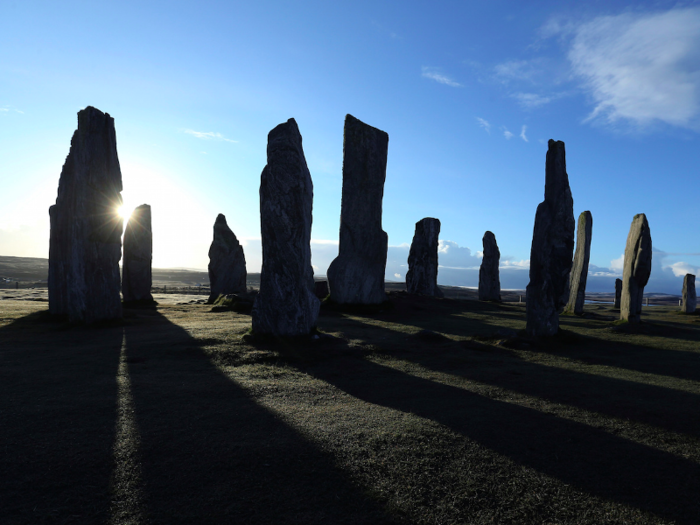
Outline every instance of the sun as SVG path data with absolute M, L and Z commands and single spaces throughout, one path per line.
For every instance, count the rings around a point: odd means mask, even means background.
M 131 214 L 131 210 L 127 209 L 126 207 L 122 205 L 117 208 L 117 214 L 120 218 L 124 219 L 128 219 L 129 218 Z

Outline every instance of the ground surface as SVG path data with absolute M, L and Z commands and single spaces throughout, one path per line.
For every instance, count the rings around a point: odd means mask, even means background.
M 250 316 L 229 311 L 215 312 L 191 297 L 161 299 L 157 309 L 126 309 L 123 322 L 84 328 L 50 320 L 43 296 L 0 299 L 0 522 L 4 524 L 67 523 L 431 523 L 560 523 L 662 523 L 699 524 L 700 515 L 700 316 L 679 315 L 673 307 L 647 307 L 640 327 L 613 324 L 618 315 L 605 305 L 588 305 L 586 318 L 562 317 L 562 334 L 548 341 L 531 340 L 517 333 L 524 327 L 524 306 L 513 303 L 498 305 L 466 300 L 422 298 L 392 291 L 392 310 L 366 315 L 323 309 L 318 328 L 335 337 L 295 343 L 250 339 Z

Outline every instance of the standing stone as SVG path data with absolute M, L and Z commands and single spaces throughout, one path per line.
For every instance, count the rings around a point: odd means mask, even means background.
M 408 260 L 409 269 L 406 275 L 406 284 L 408 293 L 428 295 L 442 298 L 444 295 L 437 285 L 438 263 L 438 238 L 441 225 L 439 220 L 434 218 L 425 218 L 415 224 L 415 234 L 410 249 Z
M 213 240 L 208 253 L 210 261 L 208 265 L 208 270 L 210 285 L 210 295 L 207 302 L 212 303 L 222 294 L 238 294 L 247 291 L 246 285 L 247 273 L 244 252 L 235 235 L 228 226 L 224 214 L 218 214 L 214 226 Z
M 339 247 L 339 255 L 330 265 L 327 272 L 331 299 L 335 302 L 343 304 L 379 304 L 386 301 L 384 286 L 388 241 L 387 235 L 382 229 L 382 203 L 387 161 L 388 134 L 347 115 L 345 120 L 343 154 L 343 179 Z
M 70 151 L 62 169 L 56 202 L 49 210 L 51 227 L 49 254 L 49 309 L 52 314 L 68 316 L 68 320 L 89 323 L 98 320 L 120 318 L 122 314 L 119 261 L 121 257 L 121 237 L 123 226 L 118 210 L 122 203 L 122 178 L 117 153 L 114 120 L 110 115 L 89 106 L 78 113 L 78 128 L 72 137 Z
M 500 253 L 495 236 L 492 232 L 486 231 L 482 239 L 483 247 L 483 257 L 479 272 L 479 300 L 501 302 L 499 270 Z
M 530 281 L 526 290 L 526 301 L 527 333 L 536 336 L 545 336 L 557 334 L 559 327 L 559 315 L 567 300 L 569 276 L 572 264 L 575 223 L 573 213 L 573 199 L 570 190 L 565 158 L 565 144 L 561 141 L 549 140 L 546 161 L 545 200 L 538 205 L 535 220 L 530 261 Z
M 691 313 L 695 312 L 697 299 L 696 298 L 695 275 L 690 274 L 686 274 L 683 281 L 682 300 L 682 306 L 681 311 L 685 313 Z
M 134 209 L 128 221 L 124 235 L 124 256 L 122 274 L 122 293 L 124 302 L 154 303 L 151 293 L 152 277 L 152 242 L 151 209 L 150 205 L 144 204 Z
M 267 163 L 261 175 L 260 198 L 261 228 L 263 260 L 260 282 L 260 289 L 252 311 L 252 328 L 255 333 L 289 336 L 308 335 L 316 325 L 320 306 L 320 300 L 315 296 L 310 244 L 312 217 L 313 185 L 302 147 L 302 138 L 294 119 L 290 119 L 285 123 L 278 125 L 268 134 Z
M 579 315 L 583 314 L 585 299 L 585 292 L 588 272 L 592 234 L 592 216 L 590 211 L 585 211 L 580 214 L 578 221 L 578 227 L 576 241 L 576 249 L 571 272 L 568 302 L 565 311 Z
M 643 293 L 650 276 L 652 265 L 652 242 L 648 223 L 645 214 L 637 214 L 633 219 L 625 248 L 620 313 L 620 319 L 635 323 L 639 322 L 642 309 Z
M 616 279 L 615 282 L 615 293 L 614 308 L 616 309 L 620 309 L 621 300 L 622 288 L 622 280 L 620 279 Z

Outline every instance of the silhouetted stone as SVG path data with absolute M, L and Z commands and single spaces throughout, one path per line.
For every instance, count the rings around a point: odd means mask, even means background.
M 49 256 L 49 309 L 52 314 L 67 315 L 70 321 L 92 322 L 98 320 L 119 318 L 122 314 L 119 261 L 121 257 L 121 237 L 123 226 L 118 210 L 122 203 L 122 179 L 117 153 L 114 119 L 109 115 L 89 106 L 78 113 L 78 128 L 72 137 L 70 150 L 61 173 L 56 204 L 49 209 L 51 226 Z
M 326 298 L 329 294 L 328 282 L 325 280 L 321 281 L 315 281 L 314 285 L 316 285 L 314 289 L 316 297 L 322 300 Z
M 341 304 L 378 304 L 386 301 L 384 285 L 388 240 L 387 234 L 382 230 L 382 203 L 387 161 L 388 134 L 347 115 L 344 130 L 343 182 L 339 246 L 339 255 L 328 268 L 327 275 L 332 300 Z
M 128 221 L 124 235 L 124 256 L 122 272 L 122 293 L 124 302 L 137 302 L 141 303 L 154 302 L 150 291 L 152 283 L 152 245 L 151 206 L 144 204 L 134 209 Z
M 615 282 L 615 293 L 614 308 L 619 310 L 621 302 L 622 286 L 622 280 L 620 279 L 616 279 Z
M 408 293 L 441 297 L 445 296 L 437 285 L 438 263 L 438 239 L 441 225 L 439 220 L 434 218 L 425 218 L 415 224 L 415 234 L 410 249 L 408 260 L 408 271 L 406 275 L 406 284 Z
M 566 303 L 574 245 L 574 234 L 573 199 L 570 190 L 565 158 L 565 147 L 564 142 L 549 140 L 546 158 L 545 200 L 538 205 L 535 220 L 530 261 L 530 281 L 526 290 L 527 333 L 535 336 L 556 334 L 559 328 L 559 314 Z
M 587 280 L 590 255 L 590 249 L 592 237 L 592 216 L 590 211 L 585 211 L 580 214 L 578 221 L 578 227 L 576 241 L 576 249 L 571 272 L 570 281 L 568 302 L 565 311 L 579 315 L 583 314 L 585 299 L 585 292 Z
M 479 272 L 479 289 L 478 287 L 479 300 L 484 301 L 501 301 L 499 271 L 500 253 L 495 236 L 492 232 L 487 231 L 483 237 L 482 241 L 483 245 L 483 257 Z
M 691 313 L 695 312 L 697 303 L 695 283 L 695 275 L 690 274 L 686 274 L 684 278 L 682 294 L 682 306 L 681 311 L 685 313 Z
M 633 219 L 625 247 L 620 312 L 620 319 L 627 320 L 632 323 L 639 322 L 642 309 L 643 293 L 650 276 L 652 265 L 652 242 L 648 223 L 644 214 L 637 214 Z
M 313 185 L 302 148 L 302 138 L 294 119 L 290 119 L 285 123 L 278 125 L 268 134 L 267 163 L 261 175 L 260 205 L 263 263 L 261 273 L 259 293 L 255 301 L 252 313 L 252 328 L 255 333 L 283 336 L 308 335 L 316 325 L 320 306 L 320 300 L 315 296 L 310 244 L 312 217 Z
M 213 240 L 208 253 L 210 261 L 208 265 L 208 270 L 210 285 L 210 295 L 207 302 L 212 303 L 221 295 L 237 294 L 246 292 L 246 283 L 247 273 L 244 252 L 235 235 L 228 226 L 224 214 L 218 214 L 213 229 Z

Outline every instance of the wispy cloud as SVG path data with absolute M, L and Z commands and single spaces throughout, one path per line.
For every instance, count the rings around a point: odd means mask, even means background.
M 535 108 L 546 104 L 553 100 L 553 96 L 545 96 L 533 93 L 516 92 L 511 95 L 511 97 L 516 99 L 523 108 L 530 109 Z
M 504 127 L 502 128 L 504 137 L 508 140 L 509 140 L 515 135 L 506 128 Z
M 0 107 L 0 114 L 5 114 L 13 112 L 14 113 L 24 114 L 24 112 L 10 105 L 8 105 Z
M 422 77 L 430 79 L 442 84 L 444 84 L 453 87 L 461 87 L 462 85 L 454 80 L 448 76 L 440 72 L 439 68 L 424 66 L 422 68 Z
M 640 125 L 646 125 L 656 120 L 677 126 L 696 127 L 700 106 L 700 7 L 687 8 L 675 8 L 665 12 L 646 14 L 629 14 L 598 17 L 576 28 L 568 55 L 574 74 L 582 79 L 596 106 L 586 121 L 601 120 L 609 123 L 624 120 Z
M 494 71 L 496 78 L 505 83 L 512 81 L 527 81 L 534 82 L 537 77 L 543 73 L 543 65 L 544 59 L 540 58 L 535 58 L 530 60 L 514 60 L 501 63 L 494 66 Z
M 233 143 L 238 143 L 238 141 L 227 138 L 220 133 L 216 132 L 201 132 L 189 129 L 183 129 L 182 132 L 193 136 L 200 139 L 207 140 L 223 141 Z
M 525 142 L 529 142 L 529 141 L 526 135 L 527 126 L 525 125 L 523 125 L 521 129 L 520 138 L 522 138 Z
M 476 119 L 479 124 L 479 126 L 483 128 L 490 134 L 490 132 L 491 124 L 486 120 L 482 118 L 478 117 L 476 117 Z

